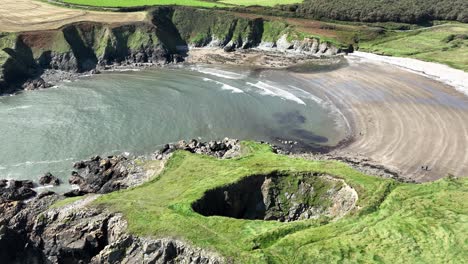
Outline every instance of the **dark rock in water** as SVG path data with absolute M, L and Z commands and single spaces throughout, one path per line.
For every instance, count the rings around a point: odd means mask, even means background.
M 9 186 L 12 187 L 17 188 L 24 187 L 28 188 L 32 188 L 34 187 L 34 183 L 30 180 L 10 180 L 9 182 Z
M 51 185 L 49 184 L 56 186 L 60 185 L 60 180 L 56 177 L 54 176 L 49 172 L 40 178 L 39 183 L 42 185 Z
M 0 181 L 0 188 L 3 188 L 7 186 L 8 182 L 8 180 L 2 179 Z
M 36 78 L 38 79 L 29 80 L 24 83 L 22 87 L 23 87 L 24 90 L 33 90 L 49 88 L 51 85 L 45 82 L 44 79 L 40 78 Z
M 23 181 L 11 180 L 5 185 L 6 180 L 1 180 L 3 186 L 0 189 L 0 201 L 1 203 L 9 201 L 19 201 L 23 200 L 28 199 L 35 196 L 36 192 L 32 189 L 34 185 L 32 181 L 28 180 Z

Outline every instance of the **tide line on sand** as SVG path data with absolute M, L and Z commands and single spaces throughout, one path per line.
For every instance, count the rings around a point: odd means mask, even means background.
M 422 61 L 417 59 L 410 58 L 394 57 L 379 55 L 363 52 L 355 52 L 348 55 L 351 59 L 355 58 L 368 60 L 369 61 L 373 61 L 387 63 L 399 67 L 441 82 L 453 87 L 460 92 L 468 96 L 468 73 L 461 70 L 455 69 L 443 64 Z

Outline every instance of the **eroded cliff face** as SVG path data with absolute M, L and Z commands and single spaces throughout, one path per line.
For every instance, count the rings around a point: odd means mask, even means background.
M 84 199 L 56 209 L 50 207 L 59 197 L 55 194 L 43 197 L 37 197 L 28 203 L 16 202 L 9 202 L 0 204 L 0 257 L 4 263 L 145 263 L 222 263 L 227 262 L 220 255 L 191 245 L 180 240 L 169 238 L 155 239 L 136 236 L 128 233 L 127 228 L 127 223 L 120 214 L 111 213 L 103 209 L 89 207 L 89 203 L 94 200 L 97 196 L 89 196 Z
M 306 38 L 285 23 L 278 21 L 267 21 L 260 18 L 245 18 L 226 12 L 179 7 L 161 7 L 149 12 L 147 22 L 127 24 L 108 24 L 85 22 L 68 25 L 57 30 L 16 33 L 0 33 L 0 93 L 8 92 L 11 86 L 20 87 L 28 80 L 39 78 L 44 71 L 48 69 L 80 73 L 116 64 L 131 65 L 147 64 L 158 65 L 183 61 L 191 47 L 210 47 L 223 49 L 228 52 L 238 49 L 258 48 L 318 55 L 333 55 L 341 51 L 328 42 L 321 43 L 318 39 Z M 45 86 L 44 82 L 32 83 L 32 88 Z

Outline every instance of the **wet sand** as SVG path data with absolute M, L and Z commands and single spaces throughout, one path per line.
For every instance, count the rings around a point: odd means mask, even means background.
M 403 178 L 420 182 L 432 181 L 451 174 L 458 176 L 468 176 L 468 97 L 454 88 L 420 75 L 386 64 L 373 62 L 365 59 L 350 58 L 350 66 L 332 71 L 302 74 L 294 74 L 311 87 L 315 91 L 319 90 L 323 98 L 327 98 L 339 107 L 343 113 L 351 122 L 353 140 L 347 145 L 334 151 L 336 155 L 355 157 L 366 157 L 391 169 L 400 173 Z M 428 166 L 427 170 L 421 168 Z

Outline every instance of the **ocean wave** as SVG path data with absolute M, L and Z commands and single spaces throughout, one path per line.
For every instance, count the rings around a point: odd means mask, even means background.
M 320 105 L 323 105 L 324 103 L 324 101 L 318 97 L 306 91 L 294 86 L 290 85 L 287 86 L 291 88 L 296 92 L 296 93 L 299 97 L 309 99 L 315 102 Z
M 196 67 L 192 67 L 191 69 L 205 74 L 214 76 L 227 79 L 242 79 L 246 77 L 246 75 L 228 71 L 218 69 L 210 68 Z
M 306 105 L 306 103 L 298 97 L 292 93 L 283 89 L 274 86 L 261 81 L 255 83 L 246 82 L 248 83 L 246 84 L 260 89 L 261 91 L 260 93 L 263 95 L 267 95 L 272 96 L 279 97 L 286 100 L 290 100 L 295 102 L 299 104 Z
M 203 81 L 212 82 L 221 85 L 221 89 L 226 90 L 228 90 L 232 92 L 233 93 L 243 93 L 245 92 L 240 89 L 224 83 L 214 80 L 207 78 L 203 78 Z
M 69 158 L 67 159 L 59 160 L 55 160 L 37 161 L 28 161 L 11 165 L 8 167 L 14 167 L 29 166 L 39 164 L 47 164 L 60 163 L 62 162 L 74 160 L 73 158 Z
M 32 107 L 32 105 L 24 105 L 26 106 L 22 106 L 14 107 L 6 109 L 8 111 L 22 109 L 27 109 Z

